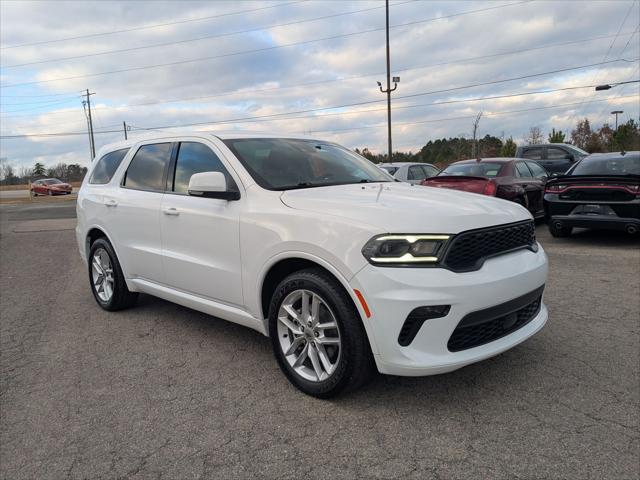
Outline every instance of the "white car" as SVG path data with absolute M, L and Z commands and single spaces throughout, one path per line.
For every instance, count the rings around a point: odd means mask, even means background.
M 419 184 L 426 179 L 437 175 L 441 171 L 432 164 L 415 162 L 394 162 L 392 163 L 380 163 L 377 166 L 392 175 L 398 180 L 408 183 L 415 184 Z
M 527 210 L 515 203 L 463 192 L 402 184 L 362 157 L 334 143 L 303 137 L 238 134 L 159 135 L 103 147 L 86 177 L 78 194 L 76 235 L 81 256 L 87 263 L 91 289 L 98 304 L 108 311 L 132 306 L 141 291 L 254 329 L 270 337 L 276 359 L 288 379 L 303 392 L 325 399 L 363 383 L 375 368 L 385 374 L 418 376 L 448 372 L 514 347 L 541 330 L 548 317 L 541 297 L 547 276 L 547 257 L 535 238 L 534 222 Z

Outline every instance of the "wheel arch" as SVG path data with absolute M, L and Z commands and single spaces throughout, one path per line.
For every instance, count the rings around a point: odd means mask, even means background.
M 309 268 L 319 268 L 326 272 L 340 284 L 351 300 L 357 311 L 366 333 L 371 349 L 374 354 L 378 351 L 371 331 L 367 323 L 368 319 L 363 307 L 346 277 L 328 262 L 316 256 L 301 252 L 290 252 L 272 258 L 265 266 L 261 275 L 257 291 L 259 296 L 258 300 L 263 320 L 268 322 L 268 311 L 271 298 L 278 284 L 287 276 L 297 271 Z

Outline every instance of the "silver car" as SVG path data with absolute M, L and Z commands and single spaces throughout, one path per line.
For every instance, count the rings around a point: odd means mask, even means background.
M 382 163 L 378 164 L 378 167 L 383 169 L 393 176 L 398 180 L 412 184 L 420 184 L 424 179 L 432 177 L 438 174 L 440 170 L 432 164 L 415 162 L 395 162 L 393 163 Z

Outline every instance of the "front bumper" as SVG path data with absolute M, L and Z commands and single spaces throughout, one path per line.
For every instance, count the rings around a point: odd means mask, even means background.
M 538 252 L 521 250 L 487 260 L 480 270 L 466 273 L 457 273 L 438 268 L 384 268 L 367 266 L 351 280 L 352 287 L 361 291 L 371 311 L 371 317 L 364 320 L 367 332 L 372 342 L 376 364 L 380 373 L 409 376 L 421 376 L 448 372 L 501 353 L 524 341 L 542 328 L 547 321 L 548 313 L 543 303 L 534 318 L 522 327 L 507 335 L 485 344 L 455 352 L 449 351 L 447 344 L 457 325 L 467 314 L 502 304 L 532 292 L 545 284 L 547 275 L 547 258 L 541 246 Z M 431 305 L 451 305 L 449 313 L 444 317 L 427 320 L 408 346 L 401 346 L 398 342 L 399 333 L 409 313 L 416 308 Z
M 629 225 L 636 227 L 636 231 L 640 230 L 640 219 L 636 218 L 623 218 L 612 215 L 554 215 L 550 217 L 552 222 L 560 222 L 562 226 L 580 228 L 606 229 L 615 230 L 628 230 Z

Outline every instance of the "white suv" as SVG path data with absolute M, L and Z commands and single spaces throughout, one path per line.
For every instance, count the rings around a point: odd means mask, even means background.
M 293 136 L 195 133 L 188 135 L 159 134 L 155 137 L 104 146 L 83 183 L 78 196 L 76 233 L 80 252 L 88 267 L 90 284 L 97 303 L 108 311 L 132 306 L 141 291 L 254 329 L 270 337 L 277 362 L 289 380 L 305 393 L 325 398 L 361 384 L 374 369 L 386 374 L 419 376 L 448 372 L 505 351 L 537 333 L 548 319 L 541 296 L 547 276 L 547 257 L 536 240 L 534 222 L 527 210 L 511 202 L 470 193 L 402 184 L 361 156 L 331 142 Z

